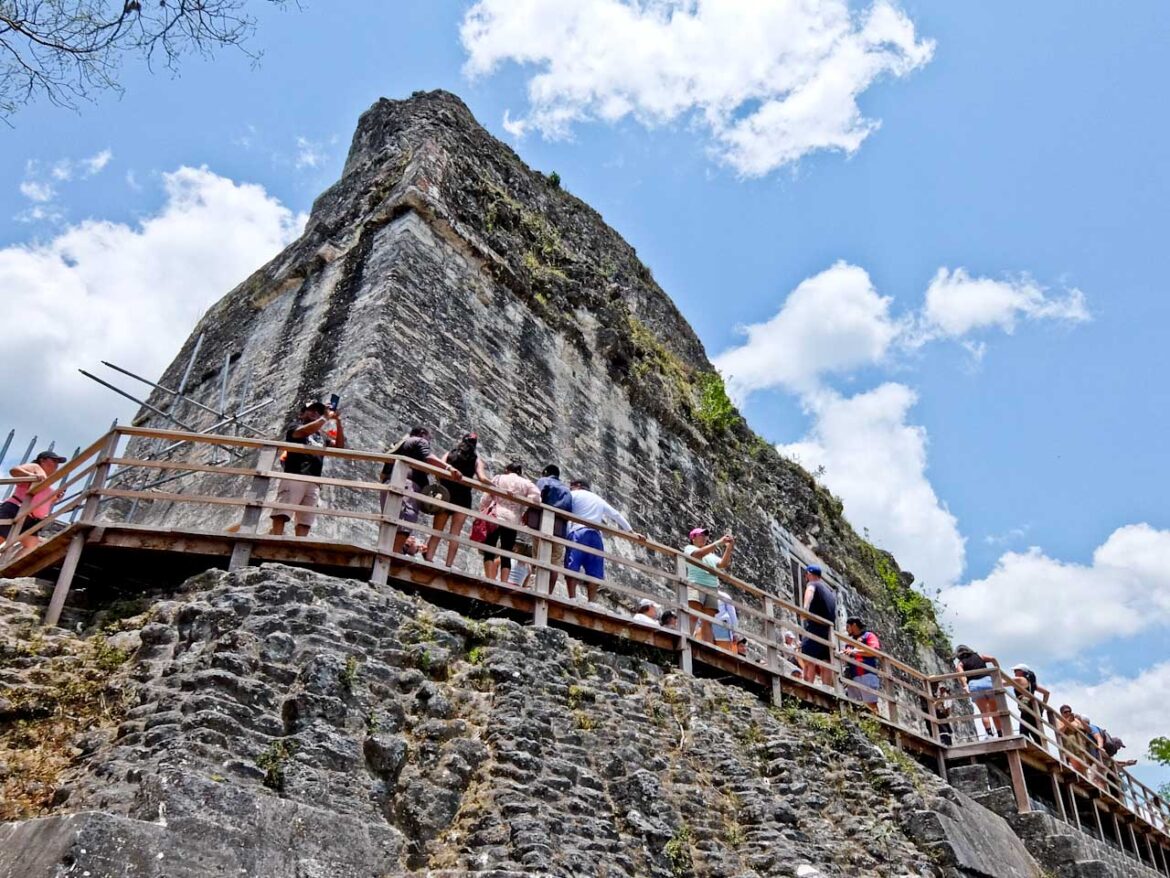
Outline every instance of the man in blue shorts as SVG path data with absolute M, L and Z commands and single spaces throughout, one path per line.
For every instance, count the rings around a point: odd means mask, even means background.
M 626 518 L 601 497 L 591 491 L 589 483 L 581 478 L 570 481 L 572 500 L 572 515 L 595 524 L 609 524 L 623 531 L 630 532 L 635 539 L 643 540 L 644 536 L 634 532 Z M 604 579 L 604 559 L 599 555 L 573 547 L 566 552 L 565 569 L 576 572 L 582 571 L 588 576 L 598 580 Z M 604 541 L 599 530 L 577 522 L 569 522 L 567 530 L 568 539 L 579 546 L 605 551 Z M 594 603 L 597 597 L 599 582 L 586 582 L 588 602 Z M 570 599 L 575 599 L 577 580 L 566 577 L 566 587 Z

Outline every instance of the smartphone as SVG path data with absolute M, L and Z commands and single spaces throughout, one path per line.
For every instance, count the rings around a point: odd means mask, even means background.
M 329 405 L 330 409 L 334 411 L 338 410 L 340 402 L 340 395 L 335 393 L 330 396 Z

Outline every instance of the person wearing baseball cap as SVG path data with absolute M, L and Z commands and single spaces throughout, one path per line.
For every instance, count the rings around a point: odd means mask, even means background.
M 345 448 L 346 443 L 345 433 L 339 414 L 318 400 L 305 402 L 296 418 L 289 426 L 284 435 L 284 441 L 318 449 L 329 447 Z M 307 537 L 316 518 L 314 510 L 318 506 L 320 485 L 316 481 L 283 479 L 278 482 L 276 501 L 278 505 L 303 507 L 295 510 L 275 508 L 271 515 L 271 535 L 282 535 L 290 518 L 295 520 L 294 532 L 297 537 Z M 285 454 L 283 468 L 286 473 L 317 478 L 322 476 L 324 461 L 324 455 L 289 451 Z
M 1020 732 L 1043 747 L 1044 739 L 1039 709 L 1039 703 L 1047 704 L 1050 696 L 1050 691 L 1038 684 L 1036 675 L 1028 665 L 1018 662 L 1012 668 L 1013 682 L 1015 687 L 1020 716 Z
M 633 617 L 633 622 L 644 626 L 657 628 L 659 625 L 658 617 L 659 613 L 659 607 L 653 600 L 643 598 L 639 601 L 637 611 Z
M 730 566 L 735 539 L 728 533 L 714 541 L 710 541 L 709 532 L 705 527 L 695 526 L 688 534 L 690 542 L 683 550 L 688 559 L 687 570 L 687 604 L 694 613 L 714 618 L 719 610 L 719 579 L 712 569 L 725 570 Z M 698 620 L 693 634 L 701 640 L 714 644 L 715 638 L 711 623 L 705 620 Z M 721 555 L 718 550 L 722 547 L 726 549 Z
M 27 514 L 17 529 L 17 535 L 22 534 L 35 527 L 49 515 L 54 504 L 64 496 L 64 491 L 59 488 L 47 487 L 38 491 L 31 499 Z M 10 474 L 16 478 L 33 478 L 42 481 L 52 475 L 67 459 L 48 449 L 37 454 L 32 463 L 20 465 L 11 469 Z M 31 488 L 37 482 L 22 482 L 15 487 L 13 495 L 0 506 L 0 538 L 7 540 Z M 37 546 L 41 538 L 37 533 L 20 537 L 22 554 Z

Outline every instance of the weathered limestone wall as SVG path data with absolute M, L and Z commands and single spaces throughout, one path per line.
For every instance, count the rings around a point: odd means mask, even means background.
M 1162 873 L 1137 860 L 1130 854 L 1045 812 L 1041 803 L 1034 803 L 1035 810 L 1025 814 L 1018 813 L 1008 779 L 999 777 L 984 764 L 953 769 L 950 777 L 954 784 L 984 806 L 1005 818 L 1012 829 L 1039 863 L 1059 878 L 1158 878 Z
M 506 620 L 473 621 L 393 590 L 278 566 L 196 576 L 176 595 L 159 597 L 146 613 L 116 622 L 104 617 L 108 639 L 87 641 L 58 628 L 31 642 L 25 624 L 36 617 L 31 582 L 0 582 L 0 667 L 10 700 L 0 708 L 0 751 L 7 823 L 0 824 L 0 878 L 90 874 L 94 878 L 201 878 L 244 874 L 258 878 L 379 878 L 396 874 L 520 876 L 899 876 L 1040 878 L 1039 871 L 1005 822 L 834 714 L 768 709 L 752 694 L 580 644 L 558 630 L 525 628 Z M 39 768 L 55 753 L 34 748 L 58 734 L 53 706 L 97 668 L 102 707 L 64 744 L 65 758 L 53 774 Z
M 517 455 L 532 469 L 557 461 L 567 474 L 584 474 L 643 531 L 678 546 L 697 521 L 739 535 L 735 573 L 765 588 L 775 588 L 783 575 L 777 528 L 787 528 L 850 578 L 844 605 L 869 617 L 890 650 L 927 668 L 940 667 L 932 648 L 946 645 L 928 610 L 907 614 L 908 584 L 890 557 L 865 545 L 842 518 L 840 503 L 748 429 L 727 400 L 697 337 L 633 251 L 592 209 L 533 171 L 478 125 L 457 97 L 436 91 L 399 102 L 380 100 L 361 119 L 342 179 L 318 199 L 303 237 L 210 310 L 163 378 L 177 384 L 197 335 L 205 335 L 193 389 L 204 402 L 218 398 L 217 368 L 227 355 L 233 358 L 230 398 L 238 404 L 272 395 L 279 403 L 254 419 L 276 437 L 299 400 L 340 391 L 352 447 L 382 450 L 416 422 L 433 426 L 441 450 L 472 428 L 495 467 Z M 140 511 L 138 520 L 185 521 L 183 513 L 157 505 Z M 325 500 L 373 508 L 373 499 L 325 491 Z M 216 528 L 232 522 L 226 511 L 200 523 Z M 337 465 L 333 474 L 358 471 Z

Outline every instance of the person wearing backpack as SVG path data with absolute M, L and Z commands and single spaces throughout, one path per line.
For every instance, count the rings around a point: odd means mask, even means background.
M 877 635 L 865 628 L 860 617 L 850 616 L 846 624 L 846 633 L 860 644 L 860 646 L 849 645 L 844 648 L 845 668 L 845 676 L 849 681 L 846 687 L 846 692 L 849 698 L 863 703 L 871 712 L 878 713 L 880 679 L 877 673 L 879 666 L 879 660 L 877 653 L 882 648 Z
M 974 652 L 969 646 L 960 643 L 954 657 L 955 669 L 961 673 L 958 679 L 960 685 L 972 700 L 976 709 L 980 715 L 984 729 L 988 737 L 1004 737 L 1003 718 L 999 714 L 999 700 L 994 693 L 998 668 L 995 657 Z
M 472 504 L 472 489 L 467 480 L 473 478 L 485 483 L 491 480 L 477 451 L 478 436 L 472 432 L 464 435 L 457 445 L 442 456 L 443 463 L 457 471 L 452 480 L 446 482 L 452 504 L 470 509 Z M 459 537 L 468 516 L 463 513 L 452 512 L 446 529 L 451 537 Z M 454 539 L 449 539 L 445 565 L 452 568 L 461 545 Z M 428 545 L 428 554 L 433 556 L 441 539 L 438 535 L 433 535 Z
M 1041 719 L 1040 704 L 1046 705 L 1050 696 L 1049 690 L 1038 684 L 1036 675 L 1028 665 L 1018 663 L 1012 667 L 1013 681 L 1015 686 L 1020 715 L 1020 730 L 1023 735 L 1043 747 L 1045 737 Z
M 430 430 L 422 426 L 415 426 L 386 453 L 406 457 L 449 472 L 452 478 L 461 479 L 463 473 L 433 453 Z M 425 471 L 411 467 L 407 477 L 406 488 L 409 493 L 404 495 L 400 519 L 406 522 L 416 522 L 422 510 L 419 502 L 412 494 L 422 495 L 430 486 L 430 477 Z M 393 548 L 394 553 L 418 554 L 416 552 L 405 552 L 407 541 L 413 538 L 409 530 L 400 526 L 397 530 Z M 447 510 L 440 510 L 433 515 L 433 527 L 441 531 L 445 529 L 449 516 Z M 432 561 L 438 538 L 431 538 L 435 541 L 428 540 L 422 554 L 425 560 Z M 381 470 L 380 481 L 385 484 L 390 481 L 394 463 L 387 461 Z M 383 504 L 383 509 L 392 495 L 386 492 Z
M 540 496 L 541 503 L 571 514 L 573 510 L 572 494 L 570 488 L 561 480 L 559 467 L 554 464 L 549 464 L 544 467 L 541 477 L 536 483 Z M 549 584 L 549 594 L 555 590 L 558 574 L 556 568 L 563 568 L 564 564 L 565 547 L 560 542 L 551 542 L 550 563 L 554 569 L 550 571 Z M 566 538 L 567 522 L 561 515 L 554 516 L 553 536 L 562 539 Z M 537 530 L 540 526 L 540 509 L 533 509 L 528 526 Z M 534 555 L 539 552 L 540 541 L 534 545 Z

